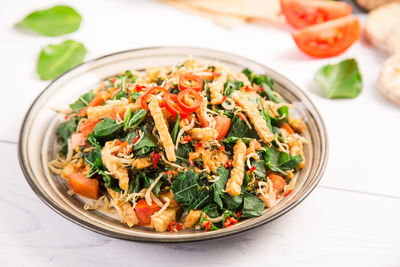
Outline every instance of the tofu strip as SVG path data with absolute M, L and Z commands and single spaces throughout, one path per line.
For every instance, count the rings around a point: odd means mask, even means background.
M 270 143 L 273 139 L 274 141 L 274 136 L 269 129 L 264 119 L 257 108 L 253 103 L 249 101 L 246 94 L 238 92 L 234 92 L 236 93 L 232 94 L 232 99 L 235 100 L 244 111 L 250 119 L 251 122 L 255 128 L 258 134 L 265 143 Z
M 176 220 L 176 216 L 177 208 L 167 208 L 165 211 L 158 215 L 151 218 L 151 222 L 150 226 L 158 232 L 165 232 L 170 224 L 172 222 Z
M 209 85 L 211 101 L 211 104 L 214 105 L 220 104 L 222 102 L 223 96 L 224 84 L 226 83 L 227 77 L 226 71 L 222 71 L 221 74 L 221 76 L 214 78 L 214 81 L 210 84 Z
M 231 176 L 226 185 L 225 191 L 230 195 L 232 196 L 236 196 L 240 194 L 241 190 L 242 183 L 243 183 L 245 167 L 246 153 L 246 148 L 247 150 L 245 143 L 240 139 L 239 139 L 233 148 L 233 168 L 231 172 Z
M 121 222 L 125 223 L 130 227 L 131 227 L 138 224 L 139 220 L 135 211 L 132 206 L 129 202 L 122 202 L 118 200 L 120 194 L 116 192 L 109 188 L 107 188 L 107 190 L 109 194 L 112 198 L 114 202 L 114 205 L 120 208 L 122 218 L 120 218 Z
M 157 98 L 153 97 L 151 101 L 148 106 L 155 123 L 156 128 L 159 134 L 160 138 L 161 141 L 166 153 L 167 159 L 172 162 L 176 161 L 175 147 L 169 132 L 168 125 L 164 118 L 161 108 L 159 106 L 159 102 Z
M 214 129 L 209 127 L 204 127 L 206 128 L 194 128 L 190 130 L 189 131 L 190 136 L 195 140 L 204 141 L 211 141 L 216 139 L 218 135 L 218 131 Z
M 201 210 L 190 210 L 190 211 L 184 223 L 183 228 L 186 229 L 193 227 L 200 219 L 202 212 Z

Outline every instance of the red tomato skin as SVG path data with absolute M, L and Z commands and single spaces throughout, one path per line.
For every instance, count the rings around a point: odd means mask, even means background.
M 361 29 L 357 18 L 353 16 L 349 16 L 347 17 L 341 18 L 312 26 L 292 32 L 292 36 L 298 48 L 308 55 L 319 58 L 332 57 L 338 55 L 346 50 L 357 40 L 358 40 L 361 34 Z
M 225 137 L 228 132 L 230 128 L 231 119 L 223 116 L 222 116 L 219 115 L 214 118 L 216 122 L 215 128 L 218 132 L 217 140 L 221 140 L 224 136 Z
M 148 205 L 145 199 L 142 199 L 138 201 L 135 207 L 135 210 L 137 215 L 139 219 L 139 225 L 144 226 L 149 225 L 151 222 L 151 217 L 154 213 L 160 209 L 159 205 L 158 207 L 153 201 L 151 206 Z
M 282 12 L 285 16 L 287 21 L 294 27 L 298 29 L 332 20 L 350 15 L 352 11 L 352 7 L 348 4 L 343 2 L 331 1 L 310 0 L 306 1 L 302 0 L 281 0 L 281 6 Z

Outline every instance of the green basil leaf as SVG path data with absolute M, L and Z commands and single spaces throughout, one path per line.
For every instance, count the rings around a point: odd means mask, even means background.
M 56 45 L 48 45 L 42 49 L 38 59 L 36 71 L 39 76 L 41 80 L 49 80 L 53 79 L 57 77 L 68 70 L 82 63 L 87 51 L 82 43 L 71 40 L 67 40 L 60 44 Z
M 288 153 L 282 152 L 281 153 L 280 160 L 280 164 L 279 168 L 282 170 L 290 170 L 294 169 L 302 162 L 303 158 L 299 155 L 294 156 L 290 156 Z
M 234 116 L 232 119 L 230 129 L 227 136 L 228 138 L 232 136 L 235 137 L 242 138 L 242 137 L 254 139 L 253 138 L 259 139 L 258 135 L 254 128 L 254 126 L 251 130 L 246 123 L 241 119 L 237 116 Z
M 188 203 L 197 198 L 198 194 L 198 179 L 199 175 L 195 172 L 192 170 L 190 170 L 186 172 L 179 172 L 177 177 L 170 187 L 174 194 L 174 199 L 179 202 L 182 203 Z
M 110 137 L 115 134 L 121 129 L 122 125 L 123 124 L 119 124 L 114 120 L 110 118 L 106 118 L 104 119 L 98 123 L 96 125 L 93 132 L 94 132 L 93 135 L 94 137 L 99 138 Z
M 246 144 L 250 144 L 248 143 L 254 138 L 240 137 L 231 136 L 227 138 L 222 140 L 222 142 L 226 143 L 227 144 L 233 145 L 236 144 L 237 140 L 240 139 Z
M 97 172 L 101 175 L 102 175 L 103 180 L 107 188 L 109 188 L 116 192 L 121 192 L 121 188 L 120 190 L 118 179 L 115 179 L 110 176 L 106 173 L 103 171 L 101 170 Z
M 219 174 L 219 178 L 213 185 L 212 183 L 212 187 L 214 191 L 214 202 L 217 203 L 220 208 L 223 208 L 223 204 L 222 200 L 223 192 L 224 188 L 229 176 L 229 172 L 223 167 L 221 166 L 217 168 L 217 173 Z
M 140 93 L 136 92 L 132 92 L 131 99 L 133 103 L 136 103 L 137 98 L 138 98 L 142 95 Z
M 129 129 L 133 129 L 137 127 L 144 119 L 147 114 L 147 110 L 143 109 L 136 110 L 134 114 L 133 115 L 131 109 L 129 109 L 128 114 L 125 116 L 123 124 L 124 131 L 126 131 Z
M 230 97 L 233 92 L 240 90 L 242 86 L 244 86 L 243 82 L 242 81 L 238 81 L 234 80 L 236 81 L 227 81 L 224 85 L 224 95 L 228 97 Z
M 70 33 L 75 31 L 79 28 L 82 17 L 72 8 L 68 6 L 63 5 L 59 5 L 48 9 L 34 11 L 24 18 L 21 22 L 17 23 L 17 27 L 18 26 L 29 28 L 43 35 L 48 36 L 58 36 Z
M 76 119 L 71 119 L 60 124 L 56 131 L 56 135 L 60 137 L 62 140 L 63 141 L 67 141 L 71 136 L 74 131 L 76 131 L 78 122 L 77 121 Z
M 177 136 L 180 130 L 180 114 L 181 113 L 177 112 L 175 125 L 174 126 L 171 132 L 171 137 L 174 144 L 176 144 L 177 140 L 176 141 L 177 137 Z
M 250 217 L 256 217 L 261 216 L 263 212 L 265 207 L 265 203 L 254 195 L 247 192 L 246 192 L 242 195 L 244 195 L 243 202 L 242 216 L 243 218 Z
M 256 161 L 253 161 L 251 166 L 256 168 L 253 173 L 260 179 L 264 179 L 266 177 L 265 162 L 264 160 L 260 160 Z
M 362 89 L 362 78 L 356 59 L 347 59 L 335 65 L 327 65 L 319 69 L 315 75 L 314 79 L 322 88 L 326 96 L 327 97 L 332 99 L 339 98 L 355 98 L 361 93 Z
M 76 112 L 78 112 L 82 109 L 86 107 L 91 101 L 94 97 L 94 95 L 93 91 L 91 91 L 89 92 L 84 94 L 79 97 L 74 103 L 69 105 L 72 110 Z

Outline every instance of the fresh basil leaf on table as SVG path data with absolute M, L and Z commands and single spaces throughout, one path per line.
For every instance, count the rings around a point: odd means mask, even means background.
M 321 86 L 326 96 L 327 97 L 332 99 L 339 98 L 355 98 L 361 93 L 362 89 L 362 76 L 359 69 L 356 59 L 348 59 L 334 65 L 329 64 L 319 69 L 316 73 L 314 78 L 317 83 Z
M 18 26 L 25 27 L 33 30 L 36 32 L 46 36 L 58 36 L 70 33 L 76 31 L 79 27 L 82 19 L 80 15 L 72 8 L 68 6 L 63 5 L 59 5 L 48 9 L 40 10 L 35 11 L 26 16 L 23 20 L 16 24 Z
M 82 63 L 87 51 L 82 43 L 71 40 L 67 40 L 62 43 L 55 45 L 48 45 L 42 49 L 38 60 L 36 69 L 40 79 L 45 80 L 49 80 L 53 79 L 57 77 L 66 71 Z

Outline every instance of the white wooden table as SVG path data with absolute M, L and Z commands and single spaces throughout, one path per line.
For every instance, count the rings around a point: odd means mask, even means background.
M 0 266 L 126 266 L 154 266 L 158 265 L 193 266 L 311 266 L 400 266 L 400 181 L 398 152 L 400 148 L 400 108 L 389 103 L 378 93 L 376 85 L 381 65 L 386 55 L 371 48 L 363 38 L 345 53 L 336 58 L 316 60 L 301 54 L 290 37 L 288 26 L 274 28 L 263 25 L 245 25 L 233 30 L 224 29 L 205 19 L 173 9 L 153 1 L 104 0 L 68 1 L 83 17 L 81 28 L 76 32 L 65 37 L 51 38 L 18 32 L 12 25 L 32 10 L 58 4 L 58 1 L 44 0 L 37 1 L 15 0 L 0 3 L 0 69 L 1 73 L 0 128 L 0 184 L 2 188 L 0 198 Z M 62 218 L 41 202 L 28 186 L 19 167 L 16 150 L 19 128 L 27 108 L 48 82 L 39 81 L 35 73 L 36 59 L 41 47 L 49 43 L 58 43 L 67 38 L 83 41 L 88 50 L 87 59 L 122 50 L 147 46 L 182 45 L 212 48 L 238 54 L 261 62 L 284 74 L 300 86 L 312 99 L 322 114 L 329 132 L 330 152 L 327 170 L 319 185 L 307 199 L 292 211 L 271 223 L 246 233 L 223 239 L 197 243 L 175 244 L 158 244 L 131 242 L 109 238 L 84 229 Z M 337 62 L 350 57 L 357 58 L 364 78 L 363 92 L 358 98 L 350 100 L 329 100 L 323 97 L 319 88 L 313 81 L 314 72 L 324 64 Z

